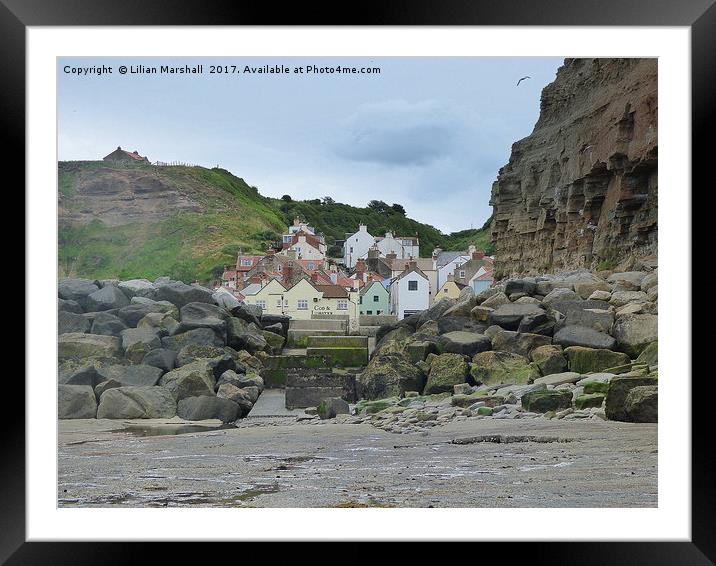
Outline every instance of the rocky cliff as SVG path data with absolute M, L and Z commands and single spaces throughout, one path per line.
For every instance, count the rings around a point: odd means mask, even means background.
M 497 258 L 496 267 L 499 276 L 581 267 L 610 268 L 646 256 L 657 256 L 657 59 L 566 59 L 554 82 L 543 88 L 539 118 L 531 135 L 513 144 L 510 162 L 501 169 L 492 189 L 491 204 L 494 208 L 492 238 Z

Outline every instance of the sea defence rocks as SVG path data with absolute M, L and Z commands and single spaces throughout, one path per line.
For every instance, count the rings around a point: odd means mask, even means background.
M 181 414 L 188 418 L 239 418 L 248 414 L 263 389 L 263 382 L 257 374 L 264 368 L 261 358 L 280 349 L 284 341 L 282 320 L 263 319 L 261 309 L 235 303 L 226 297 L 226 292 L 217 293 L 202 287 L 161 278 L 153 283 L 142 278 L 128 281 L 65 279 L 58 284 L 58 389 L 60 418 L 162 418 L 177 415 L 177 404 L 193 397 L 201 400 L 182 403 Z M 228 384 L 218 396 L 218 379 L 228 371 L 246 373 L 251 370 L 251 378 L 243 374 L 242 385 Z M 235 386 L 241 392 L 229 391 L 228 385 Z M 272 325 L 275 332 L 262 328 Z
M 615 393 L 609 391 L 614 377 L 656 379 L 658 368 L 658 349 L 653 318 L 658 310 L 656 302 L 645 302 L 641 294 L 621 295 L 631 301 L 617 308 L 647 307 L 648 313 L 620 313 L 608 300 L 627 285 L 640 285 L 645 279 L 652 290 L 655 270 L 646 270 L 608 279 L 606 273 L 593 273 L 582 270 L 505 281 L 471 299 L 477 304 L 468 310 L 475 326 L 454 330 L 456 320 L 464 318 L 453 314 L 458 301 L 441 301 L 425 311 L 412 315 L 407 322 L 401 321 L 379 329 L 377 346 L 368 365 L 357 377 L 358 398 L 371 401 L 397 399 L 398 407 L 420 404 L 408 394 L 424 397 L 451 396 L 450 406 L 470 412 L 462 415 L 489 418 L 529 418 L 535 414 L 550 418 L 612 418 L 622 420 L 650 419 L 654 414 L 654 391 L 637 391 L 628 403 L 619 380 L 614 382 Z M 538 387 L 534 403 L 522 401 L 523 388 Z M 646 322 L 644 330 L 634 328 L 636 319 Z M 396 413 L 401 410 L 391 403 L 385 406 Z

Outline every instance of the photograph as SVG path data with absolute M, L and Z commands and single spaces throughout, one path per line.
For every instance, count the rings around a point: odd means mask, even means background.
M 57 303 L 57 508 L 659 508 L 659 313 L 658 174 L 660 61 L 658 57 L 571 57 L 567 48 L 562 56 L 321 56 L 186 56 L 58 55 L 55 60 L 56 110 L 56 198 L 48 188 L 45 199 L 56 202 L 57 274 L 46 264 L 43 277 Z M 668 383 L 674 383 L 673 366 L 661 368 Z M 666 254 L 663 275 L 676 276 Z

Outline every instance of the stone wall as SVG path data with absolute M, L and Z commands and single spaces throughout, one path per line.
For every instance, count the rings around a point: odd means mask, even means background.
M 655 256 L 657 251 L 657 59 L 566 59 L 555 80 L 542 90 L 540 116 L 531 135 L 513 144 L 510 160 L 501 170 L 493 186 L 490 204 L 494 207 L 492 234 L 496 255 L 496 273 L 497 277 L 580 267 L 610 268 L 638 257 Z

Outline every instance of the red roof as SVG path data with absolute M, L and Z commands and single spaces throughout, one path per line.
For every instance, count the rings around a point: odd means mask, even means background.
M 322 292 L 324 298 L 348 298 L 348 292 L 342 287 L 338 285 L 328 284 L 330 285 L 320 285 L 314 283 L 314 287 L 318 290 Z
M 242 255 L 237 258 L 236 270 L 240 272 L 245 272 L 249 271 L 256 266 L 263 256 L 244 256 Z M 250 260 L 252 264 L 247 266 L 241 265 L 242 260 Z

